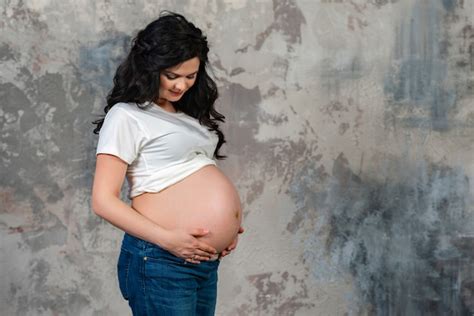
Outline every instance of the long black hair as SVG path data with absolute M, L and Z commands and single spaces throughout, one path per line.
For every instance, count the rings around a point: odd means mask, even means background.
M 224 122 L 225 116 L 215 110 L 214 104 L 218 96 L 218 90 L 216 84 L 208 74 L 206 70 L 209 49 L 207 39 L 201 30 L 183 16 L 174 12 L 166 10 L 160 12 L 159 18 L 147 25 L 144 29 L 139 31 L 133 40 L 131 49 L 124 62 L 120 64 L 113 79 L 114 86 L 107 97 L 107 104 L 104 109 L 105 114 L 118 102 L 133 102 L 139 107 L 143 104 L 149 105 L 151 101 L 158 99 L 160 80 L 160 72 L 194 57 L 199 57 L 200 64 L 196 79 L 192 87 L 176 102 L 171 102 L 177 111 L 181 111 L 199 120 L 200 124 L 207 126 L 209 131 L 213 131 L 219 138 L 214 154 L 215 159 L 224 159 L 228 156 L 218 154 L 220 147 L 226 142 L 224 135 L 220 129 L 217 121 Z M 104 121 L 105 115 L 92 123 L 97 125 L 93 132 L 98 135 Z

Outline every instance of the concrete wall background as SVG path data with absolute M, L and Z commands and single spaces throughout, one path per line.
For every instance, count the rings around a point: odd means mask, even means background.
M 205 31 L 211 44 L 211 60 L 220 89 L 219 110 L 227 116 L 225 153 L 230 159 L 218 164 L 236 183 L 244 205 L 246 231 L 235 253 L 223 260 L 220 271 L 218 315 L 471 315 L 474 311 L 473 208 L 474 150 L 474 3 L 467 0 L 401 0 L 147 1 L 2 1 L 0 8 L 0 101 L 1 150 L 0 203 L 0 305 L 3 315 L 128 315 L 128 308 L 118 292 L 115 270 L 121 232 L 91 213 L 90 198 L 97 138 L 90 123 L 102 110 L 111 79 L 135 31 L 154 19 L 162 8 L 181 12 Z

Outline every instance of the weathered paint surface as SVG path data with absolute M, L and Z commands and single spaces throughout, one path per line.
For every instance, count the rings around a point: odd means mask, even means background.
M 4 315 L 129 315 L 127 304 L 121 299 L 114 271 L 122 233 L 90 212 L 90 200 L 97 136 L 92 134 L 92 121 L 101 113 L 114 71 L 128 47 L 134 32 L 156 17 L 161 9 L 180 11 L 204 29 L 211 44 L 211 63 L 221 91 L 217 106 L 226 116 L 227 160 L 218 164 L 234 180 L 243 200 L 245 232 L 235 253 L 222 260 L 217 315 L 470 315 L 474 313 L 474 202 L 474 86 L 474 2 L 463 0 L 368 0 L 162 1 L 132 0 L 119 3 L 88 0 L 72 4 L 53 0 L 0 2 L 0 115 L 2 167 L 0 177 L 0 250 L 1 274 L 0 305 Z

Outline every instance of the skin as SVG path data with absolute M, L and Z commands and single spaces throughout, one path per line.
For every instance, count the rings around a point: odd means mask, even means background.
M 198 57 L 194 57 L 170 68 L 163 70 L 160 74 L 159 99 L 154 102 L 164 109 L 171 112 L 177 112 L 170 101 L 177 102 L 194 84 L 197 77 L 200 64 L 200 61 Z M 220 253 L 219 258 L 222 258 L 228 255 L 236 248 L 238 241 L 238 237 L 236 237 L 234 241 L 223 251 Z M 241 226 L 238 233 L 240 234 L 244 232 L 244 230 Z M 191 260 L 188 262 L 199 263 L 199 260 Z M 179 93 L 179 95 L 174 94 L 173 92 Z M 206 257 L 201 256 L 205 261 Z
M 201 227 L 187 228 L 166 229 L 138 212 L 120 199 L 120 194 L 128 167 L 127 163 L 114 155 L 106 154 L 98 154 L 97 157 L 92 190 L 91 206 L 95 213 L 120 229 L 132 235 L 160 246 L 176 256 L 197 264 L 201 261 L 208 260 L 217 254 L 217 250 L 200 239 L 209 234 L 209 230 Z M 177 112 L 170 101 L 178 101 L 182 96 L 195 82 L 199 65 L 199 58 L 193 58 L 180 64 L 165 70 L 160 74 L 159 98 L 154 100 L 157 105 L 170 112 Z M 221 253 L 220 258 L 228 255 L 237 245 L 237 238 Z M 181 93 L 176 96 L 173 91 Z M 239 233 L 244 232 L 241 227 Z
M 210 232 L 202 228 L 182 229 L 176 229 L 168 230 L 158 225 L 139 213 L 121 200 L 120 195 L 128 166 L 126 162 L 113 155 L 107 154 L 98 154 L 97 157 L 92 193 L 91 205 L 94 212 L 101 217 L 120 229 L 132 235 L 160 246 L 177 256 L 183 258 L 190 262 L 195 262 L 192 258 L 196 255 L 200 255 L 200 258 L 210 258 L 215 254 L 217 250 L 198 239 L 206 235 Z
M 223 251 L 221 253 L 219 257 L 220 258 L 224 257 L 230 254 L 232 250 L 233 250 L 237 247 L 238 239 L 238 235 L 231 244 Z M 244 228 L 242 227 L 240 227 L 238 233 L 241 234 L 244 232 Z
M 200 61 L 198 57 L 193 58 L 185 61 L 173 67 L 167 68 L 160 73 L 159 99 L 154 102 L 164 109 L 171 112 L 177 112 L 170 101 L 176 102 L 193 86 L 196 80 L 198 71 L 199 69 Z M 181 94 L 177 95 L 172 93 L 177 92 Z

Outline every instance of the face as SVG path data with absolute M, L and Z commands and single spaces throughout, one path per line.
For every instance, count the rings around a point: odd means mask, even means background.
M 175 66 L 163 70 L 160 74 L 160 78 L 159 97 L 161 102 L 166 101 L 178 101 L 182 97 L 184 93 L 192 87 L 197 77 L 200 63 L 198 56 L 193 58 L 185 61 Z

